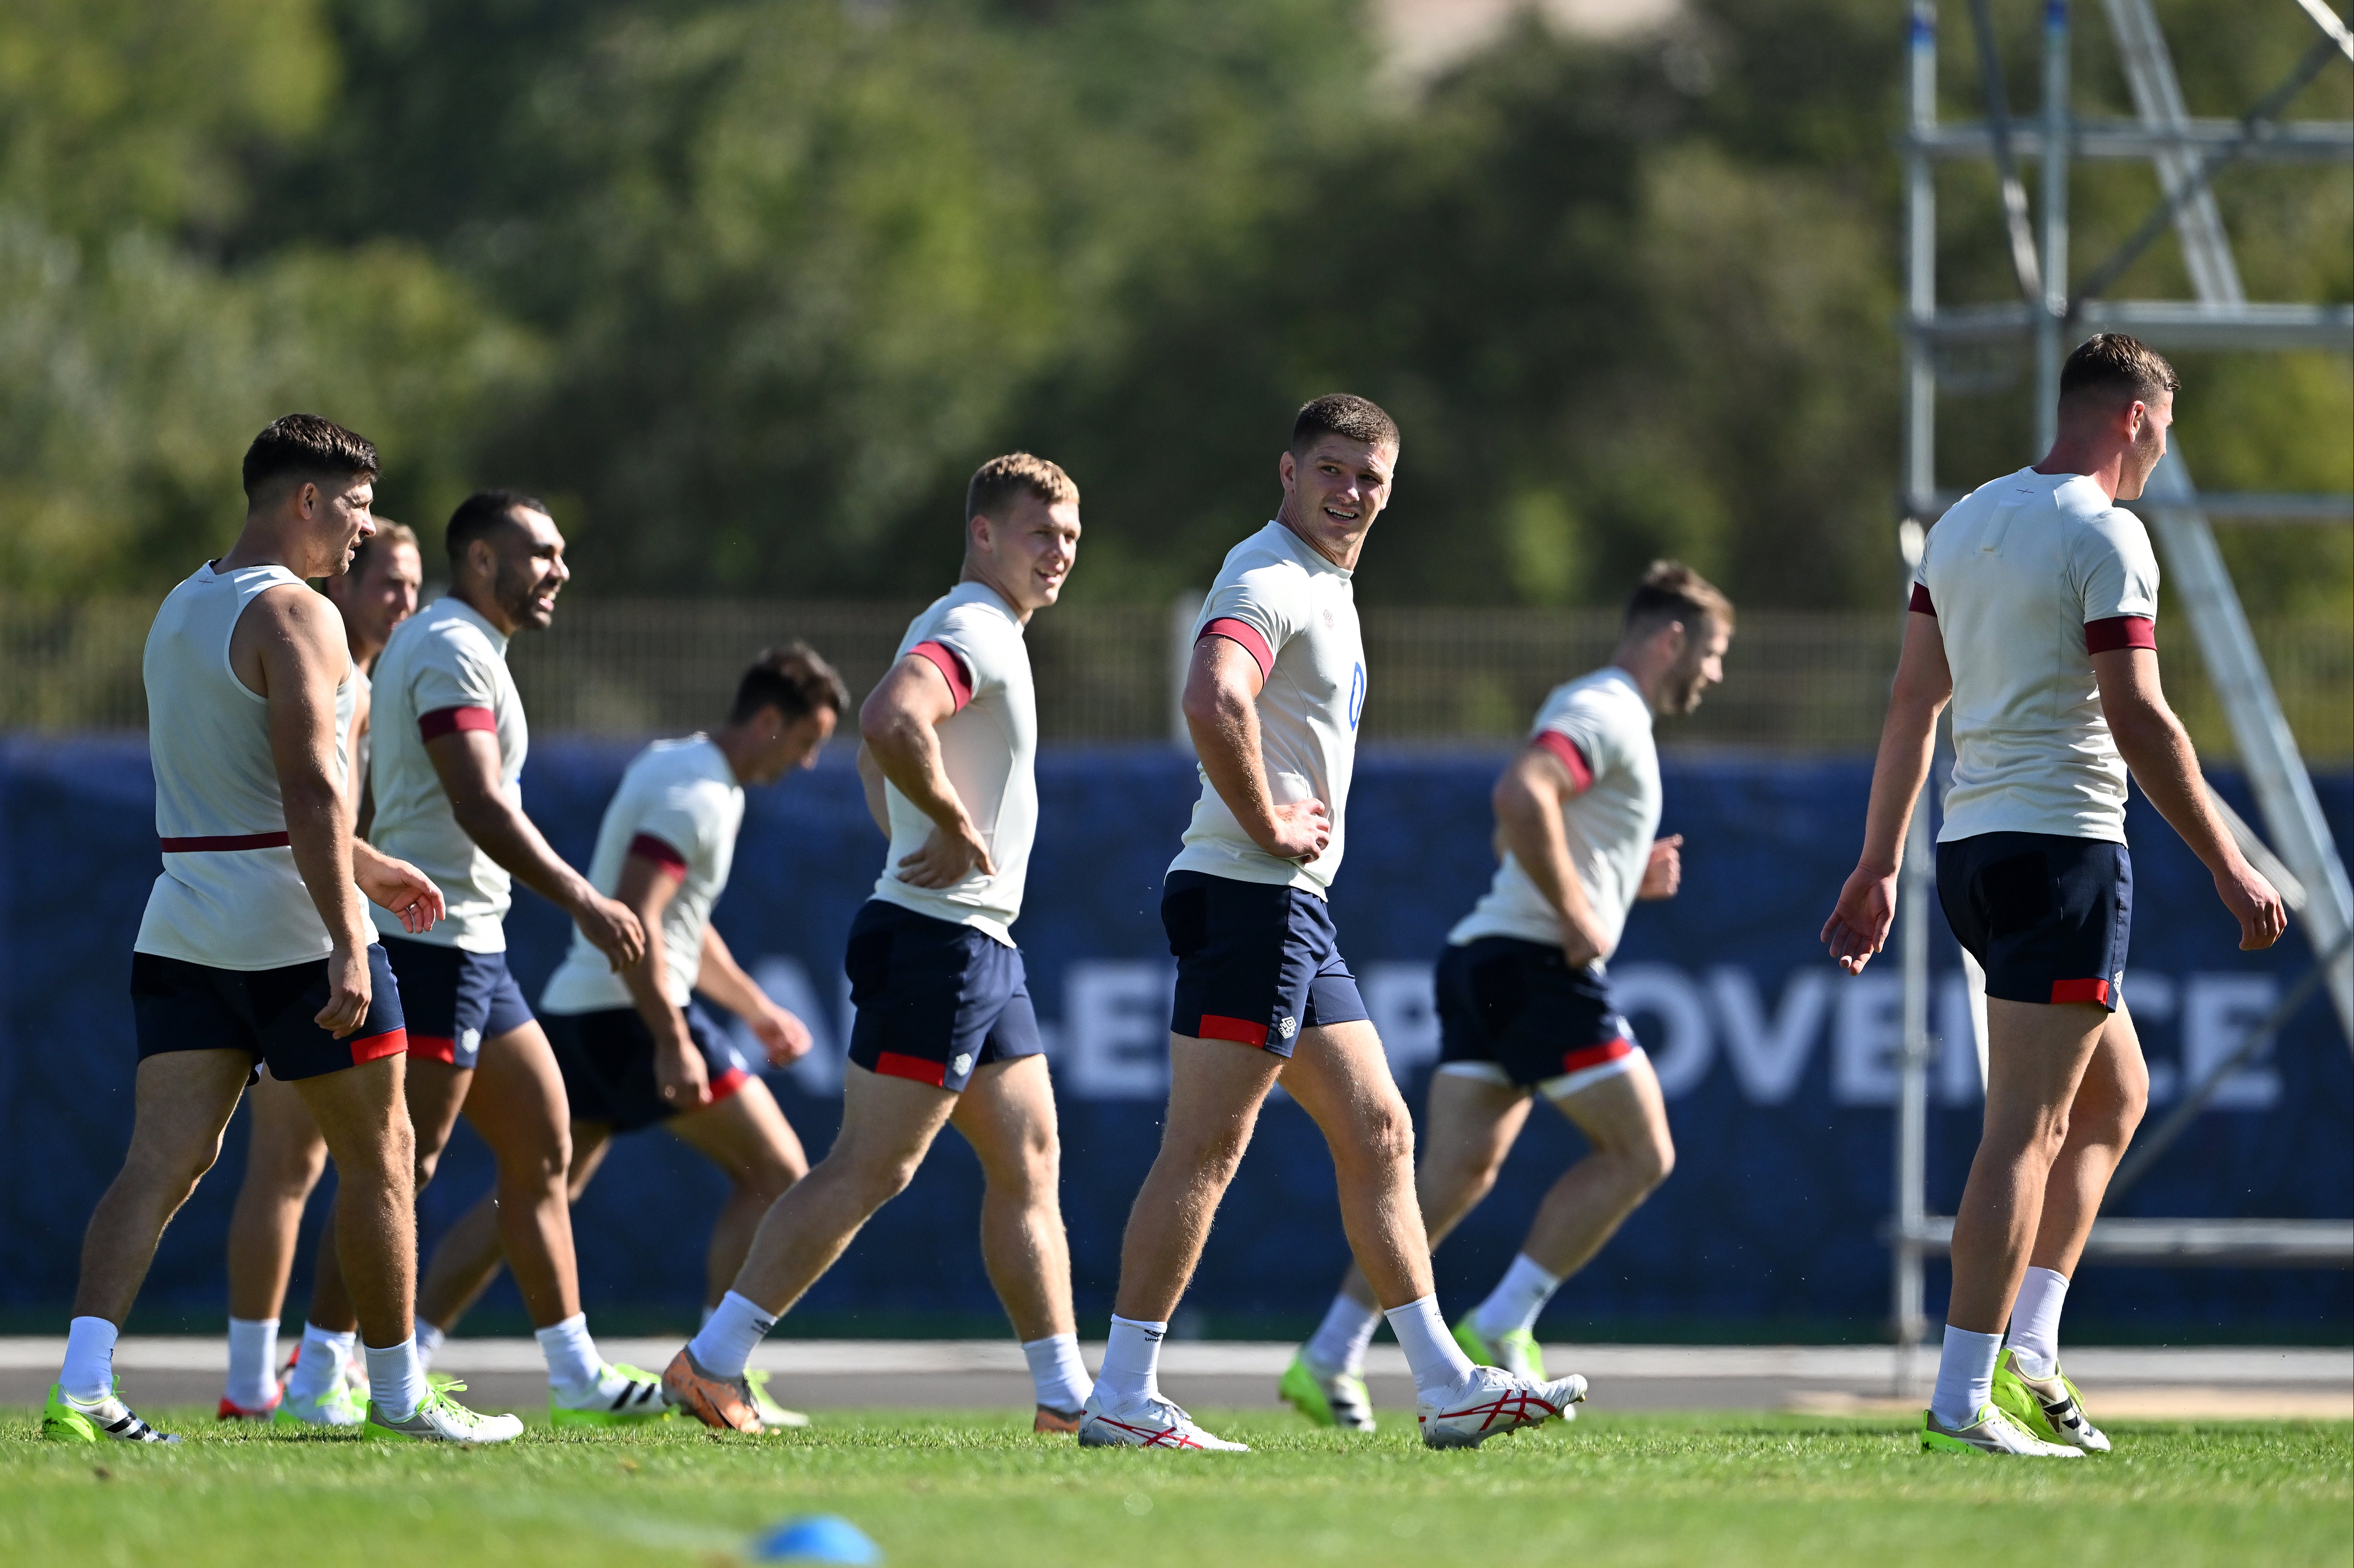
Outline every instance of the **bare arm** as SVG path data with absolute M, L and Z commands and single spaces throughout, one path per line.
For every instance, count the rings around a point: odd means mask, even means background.
M 569 913 L 586 938 L 609 958 L 616 972 L 637 961 L 645 952 L 646 936 L 637 918 L 625 906 L 599 895 L 586 878 L 557 856 L 525 814 L 503 792 L 497 738 L 484 730 L 458 730 L 433 737 L 425 746 L 460 826 L 490 857 L 527 885 Z
M 862 786 L 864 799 L 872 819 L 887 840 L 890 831 L 884 774 L 870 750 L 862 743 L 856 757 L 856 765 Z
M 663 1100 L 679 1109 L 693 1108 L 709 1102 L 707 1069 L 690 1036 L 682 1010 L 665 995 L 665 949 L 660 916 L 676 892 L 680 879 L 674 868 L 633 852 L 624 858 L 615 899 L 636 917 L 645 936 L 642 954 L 617 969 L 636 1010 L 653 1038 L 657 1082 Z
M 2211 873 L 2219 896 L 2241 926 L 2243 951 L 2270 948 L 2285 930 L 2285 914 L 2276 891 L 2246 860 L 2210 805 L 2192 744 L 2163 696 L 2157 652 L 2152 649 L 2126 648 L 2094 654 L 2092 661 L 2105 717 L 2121 755 L 2147 796 Z
M 772 1066 L 785 1066 L 807 1054 L 813 1043 L 809 1028 L 796 1015 L 775 1003 L 737 963 L 716 929 L 706 926 L 702 957 L 695 989 L 744 1021 L 762 1042 Z
M 1860 975 L 1872 956 L 1882 950 L 1893 920 L 1897 876 L 1904 835 L 1930 766 L 1937 717 L 1952 696 L 1952 678 L 1938 623 L 1933 615 L 1918 611 L 1907 614 L 1903 645 L 1878 753 L 1870 797 L 1863 851 L 1820 935 L 1846 972 Z
M 368 769 L 372 692 L 365 686 L 356 694 L 348 742 L 347 793 L 351 803 L 353 828 L 355 837 L 364 841 L 372 817 L 372 802 L 368 789 Z
M 936 727 L 957 713 L 956 699 L 940 670 L 927 659 L 912 653 L 900 661 L 869 696 L 861 710 L 862 758 L 871 756 L 881 774 L 935 824 L 924 846 L 899 861 L 904 881 L 921 888 L 947 888 L 972 874 L 994 875 L 994 865 L 986 844 L 945 772 Z M 870 788 L 870 810 L 881 790 Z M 877 813 L 887 834 L 887 816 Z
M 1578 791 L 1565 766 L 1551 753 L 1532 747 L 1517 757 L 1500 777 L 1490 795 L 1500 844 L 1513 855 L 1561 922 L 1564 956 L 1573 967 L 1583 968 L 1607 955 L 1610 945 L 1575 871 L 1562 819 L 1562 805 Z
M 1331 829 L 1328 807 L 1320 800 L 1275 803 L 1267 779 L 1255 701 L 1265 681 L 1256 659 L 1240 644 L 1224 636 L 1204 636 L 1194 646 L 1181 705 L 1205 776 L 1252 841 L 1270 855 L 1304 863 L 1316 859 L 1330 845 Z

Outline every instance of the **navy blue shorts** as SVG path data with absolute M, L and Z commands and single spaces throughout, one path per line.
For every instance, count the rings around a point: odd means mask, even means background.
M 1982 834 L 1937 845 L 1936 874 L 1939 900 L 1956 939 L 1984 967 L 1989 997 L 2038 1004 L 2091 1002 L 2114 1011 L 2118 1004 L 2128 948 L 2133 880 L 2129 851 L 2120 842 L 2009 832 Z
M 979 1067 L 1044 1052 L 1021 952 L 974 927 L 926 916 L 876 898 L 862 906 L 850 931 L 844 965 L 856 1013 L 847 1059 L 866 1070 L 961 1092 Z
M 1551 1094 L 1569 1093 L 1625 1069 L 1642 1055 L 1628 1022 L 1614 1007 L 1599 966 L 1572 969 L 1561 948 L 1498 935 L 1445 948 L 1435 971 L 1436 1005 L 1441 1027 L 1441 1072 L 1461 1065 L 1486 1064 L 1497 1071 L 1473 1074 L 1520 1087 L 1543 1086 Z
M 654 1036 L 634 1007 L 573 1014 L 550 1014 L 541 1020 L 564 1080 L 573 1120 L 607 1124 L 619 1132 L 634 1131 L 680 1114 L 681 1108 L 663 1099 L 656 1070 Z M 737 1092 L 751 1077 L 753 1067 L 700 1004 L 691 1001 L 684 1012 L 690 1039 L 703 1057 L 713 1105 Z
M 1297 887 L 1247 882 L 1179 870 L 1167 876 L 1161 915 L 1178 968 L 1172 1030 L 1180 1036 L 1235 1041 L 1288 1058 L 1299 1030 L 1368 1019 L 1356 982 L 1338 948 L 1337 932 L 1325 900 Z
M 437 1060 L 466 1071 L 477 1066 L 482 1043 L 533 1022 L 534 1015 L 507 967 L 504 952 L 482 953 L 412 939 L 385 938 L 383 943 L 400 982 L 409 1021 L 408 1054 Z
M 267 1062 L 273 1077 L 289 1082 L 334 1072 L 408 1050 L 401 992 L 383 947 L 372 943 L 368 949 L 372 992 L 369 1009 L 358 1031 L 339 1040 L 314 1022 L 329 997 L 326 959 L 261 970 L 232 970 L 152 954 L 133 952 L 131 986 L 140 1059 L 177 1051 L 224 1049 L 243 1051 L 254 1063 Z

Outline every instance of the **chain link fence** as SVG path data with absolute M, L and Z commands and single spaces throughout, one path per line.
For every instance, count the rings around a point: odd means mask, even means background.
M 510 655 L 535 730 L 629 736 L 684 733 L 716 721 L 751 655 L 765 644 L 799 636 L 837 663 L 854 693 L 864 694 L 884 672 L 917 603 L 577 599 L 565 602 L 551 630 L 516 638 Z M 1371 608 L 1362 612 L 1369 668 L 1366 738 L 1393 743 L 1501 741 L 1519 735 L 1550 686 L 1606 662 L 1618 629 L 1613 611 Z M 1720 687 L 1698 712 L 1662 732 L 1670 743 L 1736 746 L 1809 753 L 1868 751 L 1875 745 L 1901 630 L 1897 615 L 1744 613 Z M 1062 743 L 1152 740 L 1172 735 L 1176 657 L 1190 612 L 1180 608 L 1070 607 L 1042 612 L 1029 630 L 1043 737 Z M 111 599 L 45 608 L 0 599 L 0 730 L 89 731 L 144 726 L 140 655 L 155 601 Z M 2255 631 L 2294 732 L 2310 762 L 2341 764 L 2354 757 L 2354 626 L 2331 620 L 2261 622 Z M 2164 641 L 2168 692 L 2205 753 L 2231 756 L 2231 735 L 2185 629 Z

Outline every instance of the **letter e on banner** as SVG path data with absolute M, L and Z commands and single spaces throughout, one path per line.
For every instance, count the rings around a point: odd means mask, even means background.
M 1869 970 L 1862 976 L 1837 980 L 1838 1002 L 1833 1029 L 1832 1100 L 1838 1105 L 1889 1105 L 1897 1100 L 1900 1080 L 1898 1056 L 1903 1045 L 1903 982 L 1900 974 Z
M 1070 1090 L 1079 1097 L 1100 1099 L 1157 1099 L 1166 1094 L 1168 1084 L 1167 1042 L 1174 983 L 1174 967 L 1161 960 L 1076 960 L 1066 972 L 1062 1065 Z

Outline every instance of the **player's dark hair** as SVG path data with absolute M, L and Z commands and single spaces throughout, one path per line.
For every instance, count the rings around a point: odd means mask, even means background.
M 1046 506 L 1077 503 L 1080 495 L 1075 482 L 1055 463 L 1026 452 L 1015 452 L 992 459 L 980 466 L 969 482 L 965 508 L 967 524 L 976 516 L 1002 517 L 1005 505 L 1024 493 L 1034 495 Z
M 368 440 L 317 415 L 292 414 L 278 418 L 261 431 L 249 445 L 242 462 L 242 487 L 250 505 L 259 505 L 264 494 L 281 482 L 373 477 L 380 471 L 376 450 Z
M 1304 405 L 1296 415 L 1288 449 L 1297 456 L 1304 455 L 1321 434 L 1330 433 L 1373 446 L 1386 445 L 1395 451 L 1400 440 L 1397 426 L 1385 411 L 1368 399 L 1352 395 L 1336 393 L 1320 397 Z
M 418 537 L 414 530 L 405 524 L 377 516 L 375 521 L 376 531 L 372 536 L 360 542 L 355 547 L 346 573 L 355 583 L 363 576 L 377 552 L 405 546 L 413 549 L 419 548 Z
M 795 640 L 764 650 L 742 678 L 728 718 L 731 723 L 746 721 L 766 706 L 776 706 L 789 724 L 824 707 L 839 715 L 847 710 L 851 699 L 845 683 L 831 664 L 802 641 Z
M 1653 561 L 1628 600 L 1625 620 L 1626 635 L 1635 636 L 1676 620 L 1696 632 L 1700 620 L 1706 617 L 1730 632 L 1734 624 L 1734 609 L 1728 597 L 1686 565 L 1665 559 Z
M 2059 400 L 2062 407 L 2076 399 L 2119 404 L 2137 399 L 2149 405 L 2179 390 L 2179 383 L 2175 370 L 2166 359 L 2136 338 L 2123 334 L 2103 333 L 2079 345 L 2063 363 L 2059 380 Z
M 483 538 L 513 522 L 513 514 L 519 510 L 547 514 L 546 503 L 518 490 L 496 487 L 476 492 L 464 499 L 453 512 L 445 532 L 445 549 L 451 562 L 459 561 L 474 540 Z

